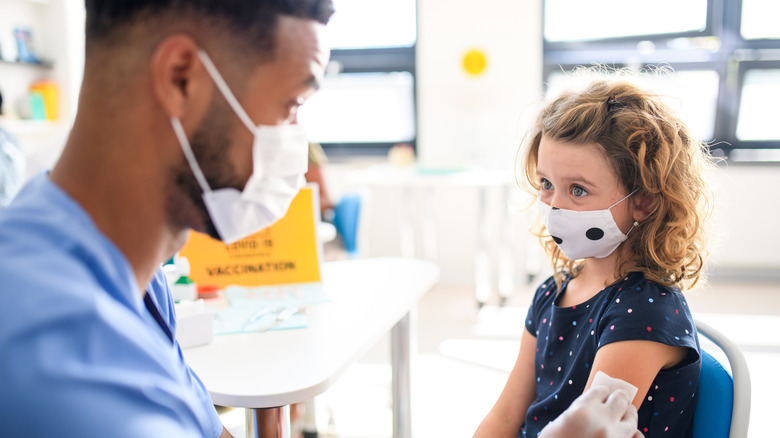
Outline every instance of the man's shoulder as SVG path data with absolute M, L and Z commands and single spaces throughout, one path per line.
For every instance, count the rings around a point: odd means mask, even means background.
M 2 213 L 0 220 L 0 292 L 0 327 L 9 337 L 11 332 L 37 332 L 36 327 L 45 327 L 79 319 L 95 321 L 108 318 L 121 309 L 116 308 L 119 300 L 128 306 L 128 267 L 122 266 L 121 256 L 107 246 L 81 218 L 53 205 L 48 208 L 39 202 L 23 199 Z M 34 191 L 25 196 L 33 196 Z
M 0 286 L 0 298 L 3 304 L 0 308 L 0 326 L 7 336 L 13 336 L 13 332 L 22 331 L 28 333 L 43 331 L 52 325 L 64 324 L 71 327 L 68 321 L 96 319 L 99 315 L 99 299 L 105 293 L 93 272 L 85 265 L 64 250 L 53 245 L 44 245 L 34 240 L 15 254 L 9 254 L 9 246 L 0 243 L 0 278 L 4 278 Z
M 0 267 L 0 299 L 22 301 L 19 297 L 43 300 L 59 294 L 69 294 L 75 296 L 89 296 L 91 286 L 117 294 L 117 298 L 126 300 L 128 286 L 135 281 L 130 266 L 122 253 L 100 231 L 86 212 L 76 202 L 49 180 L 44 173 L 31 180 L 8 208 L 0 212 Z
M 0 249 L 14 242 L 35 239 L 49 240 L 53 237 L 59 238 L 59 243 L 78 232 L 89 223 L 88 216 L 78 204 L 48 179 L 48 175 L 40 174 L 27 182 L 8 207 L 0 211 Z
M 77 242 L 86 237 L 81 229 L 75 226 L 70 217 L 55 209 L 38 209 L 25 205 L 16 205 L 3 212 L 0 223 L 0 278 L 4 278 L 0 286 L 0 295 L 4 302 L 11 301 L 15 302 L 35 294 L 48 294 L 55 291 L 72 289 L 77 290 L 74 286 L 82 287 L 89 282 L 92 276 L 83 261 L 85 251 L 79 251 Z

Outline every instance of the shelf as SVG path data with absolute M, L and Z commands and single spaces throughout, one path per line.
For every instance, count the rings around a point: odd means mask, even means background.
M 50 5 L 51 1 L 52 0 L 0 0 L 0 4 L 4 2 L 19 3 L 27 3 L 39 5 L 46 6 Z
M 36 63 L 16 61 L 12 61 L 0 59 L 0 65 L 14 65 L 45 69 L 53 69 L 53 63 L 49 61 L 43 61 Z
M 46 134 L 62 128 L 63 124 L 59 121 L 37 120 L 0 119 L 0 127 L 15 135 L 38 134 Z

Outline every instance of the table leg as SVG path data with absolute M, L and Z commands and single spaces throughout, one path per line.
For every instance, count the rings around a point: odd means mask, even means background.
M 488 253 L 488 240 L 489 230 L 486 217 L 487 215 L 487 189 L 481 186 L 478 193 L 479 201 L 477 224 L 477 246 L 475 254 L 475 296 L 477 303 L 479 309 L 489 300 L 491 294 L 490 265 L 490 261 Z
M 422 207 L 423 211 L 421 228 L 423 229 L 421 233 L 423 248 L 423 257 L 427 260 L 435 262 L 437 259 L 437 234 L 435 220 L 435 199 L 433 187 L 426 187 L 423 192 Z
M 273 408 L 256 409 L 246 408 L 246 438 L 291 438 L 290 409 L 289 404 L 281 407 Z
M 508 203 L 509 195 L 509 186 L 505 186 L 503 190 L 501 227 L 503 235 L 500 244 L 498 264 L 498 288 L 500 299 L 500 305 L 503 306 L 511 295 L 514 290 L 514 273 L 513 266 L 514 264 L 512 248 L 515 240 L 515 227 L 511 220 L 509 213 Z
M 412 187 L 408 187 L 403 190 L 402 209 L 401 238 L 401 255 L 405 257 L 414 258 L 416 252 L 414 216 L 415 206 L 415 191 Z
M 304 404 L 303 438 L 315 438 L 319 437 L 316 424 L 316 412 L 315 399 L 311 399 Z
M 391 331 L 392 368 L 393 376 L 393 438 L 411 438 L 411 431 L 410 376 L 411 334 L 411 316 L 408 312 L 404 317 L 395 324 Z

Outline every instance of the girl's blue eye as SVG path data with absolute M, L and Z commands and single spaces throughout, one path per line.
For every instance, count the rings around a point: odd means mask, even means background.
M 550 190 L 553 188 L 552 184 L 547 180 L 548 179 L 542 178 L 541 183 L 541 188 L 545 190 Z
M 586 190 L 580 186 L 574 186 L 571 191 L 572 195 L 576 197 L 580 197 L 584 196 L 588 194 L 587 190 Z

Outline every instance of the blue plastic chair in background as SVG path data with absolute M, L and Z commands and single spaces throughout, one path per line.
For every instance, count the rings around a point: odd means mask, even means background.
M 728 361 L 729 370 L 709 352 L 701 349 L 702 361 L 697 404 L 693 420 L 693 438 L 746 438 L 749 423 L 751 396 L 751 385 L 748 367 L 743 355 L 734 343 L 714 328 L 696 319 L 695 323 L 698 333 L 713 342 L 725 355 Z
M 358 245 L 358 233 L 361 205 L 361 195 L 356 193 L 347 193 L 340 198 L 334 209 L 333 223 L 345 247 L 346 251 L 350 257 L 355 258 L 359 256 Z

